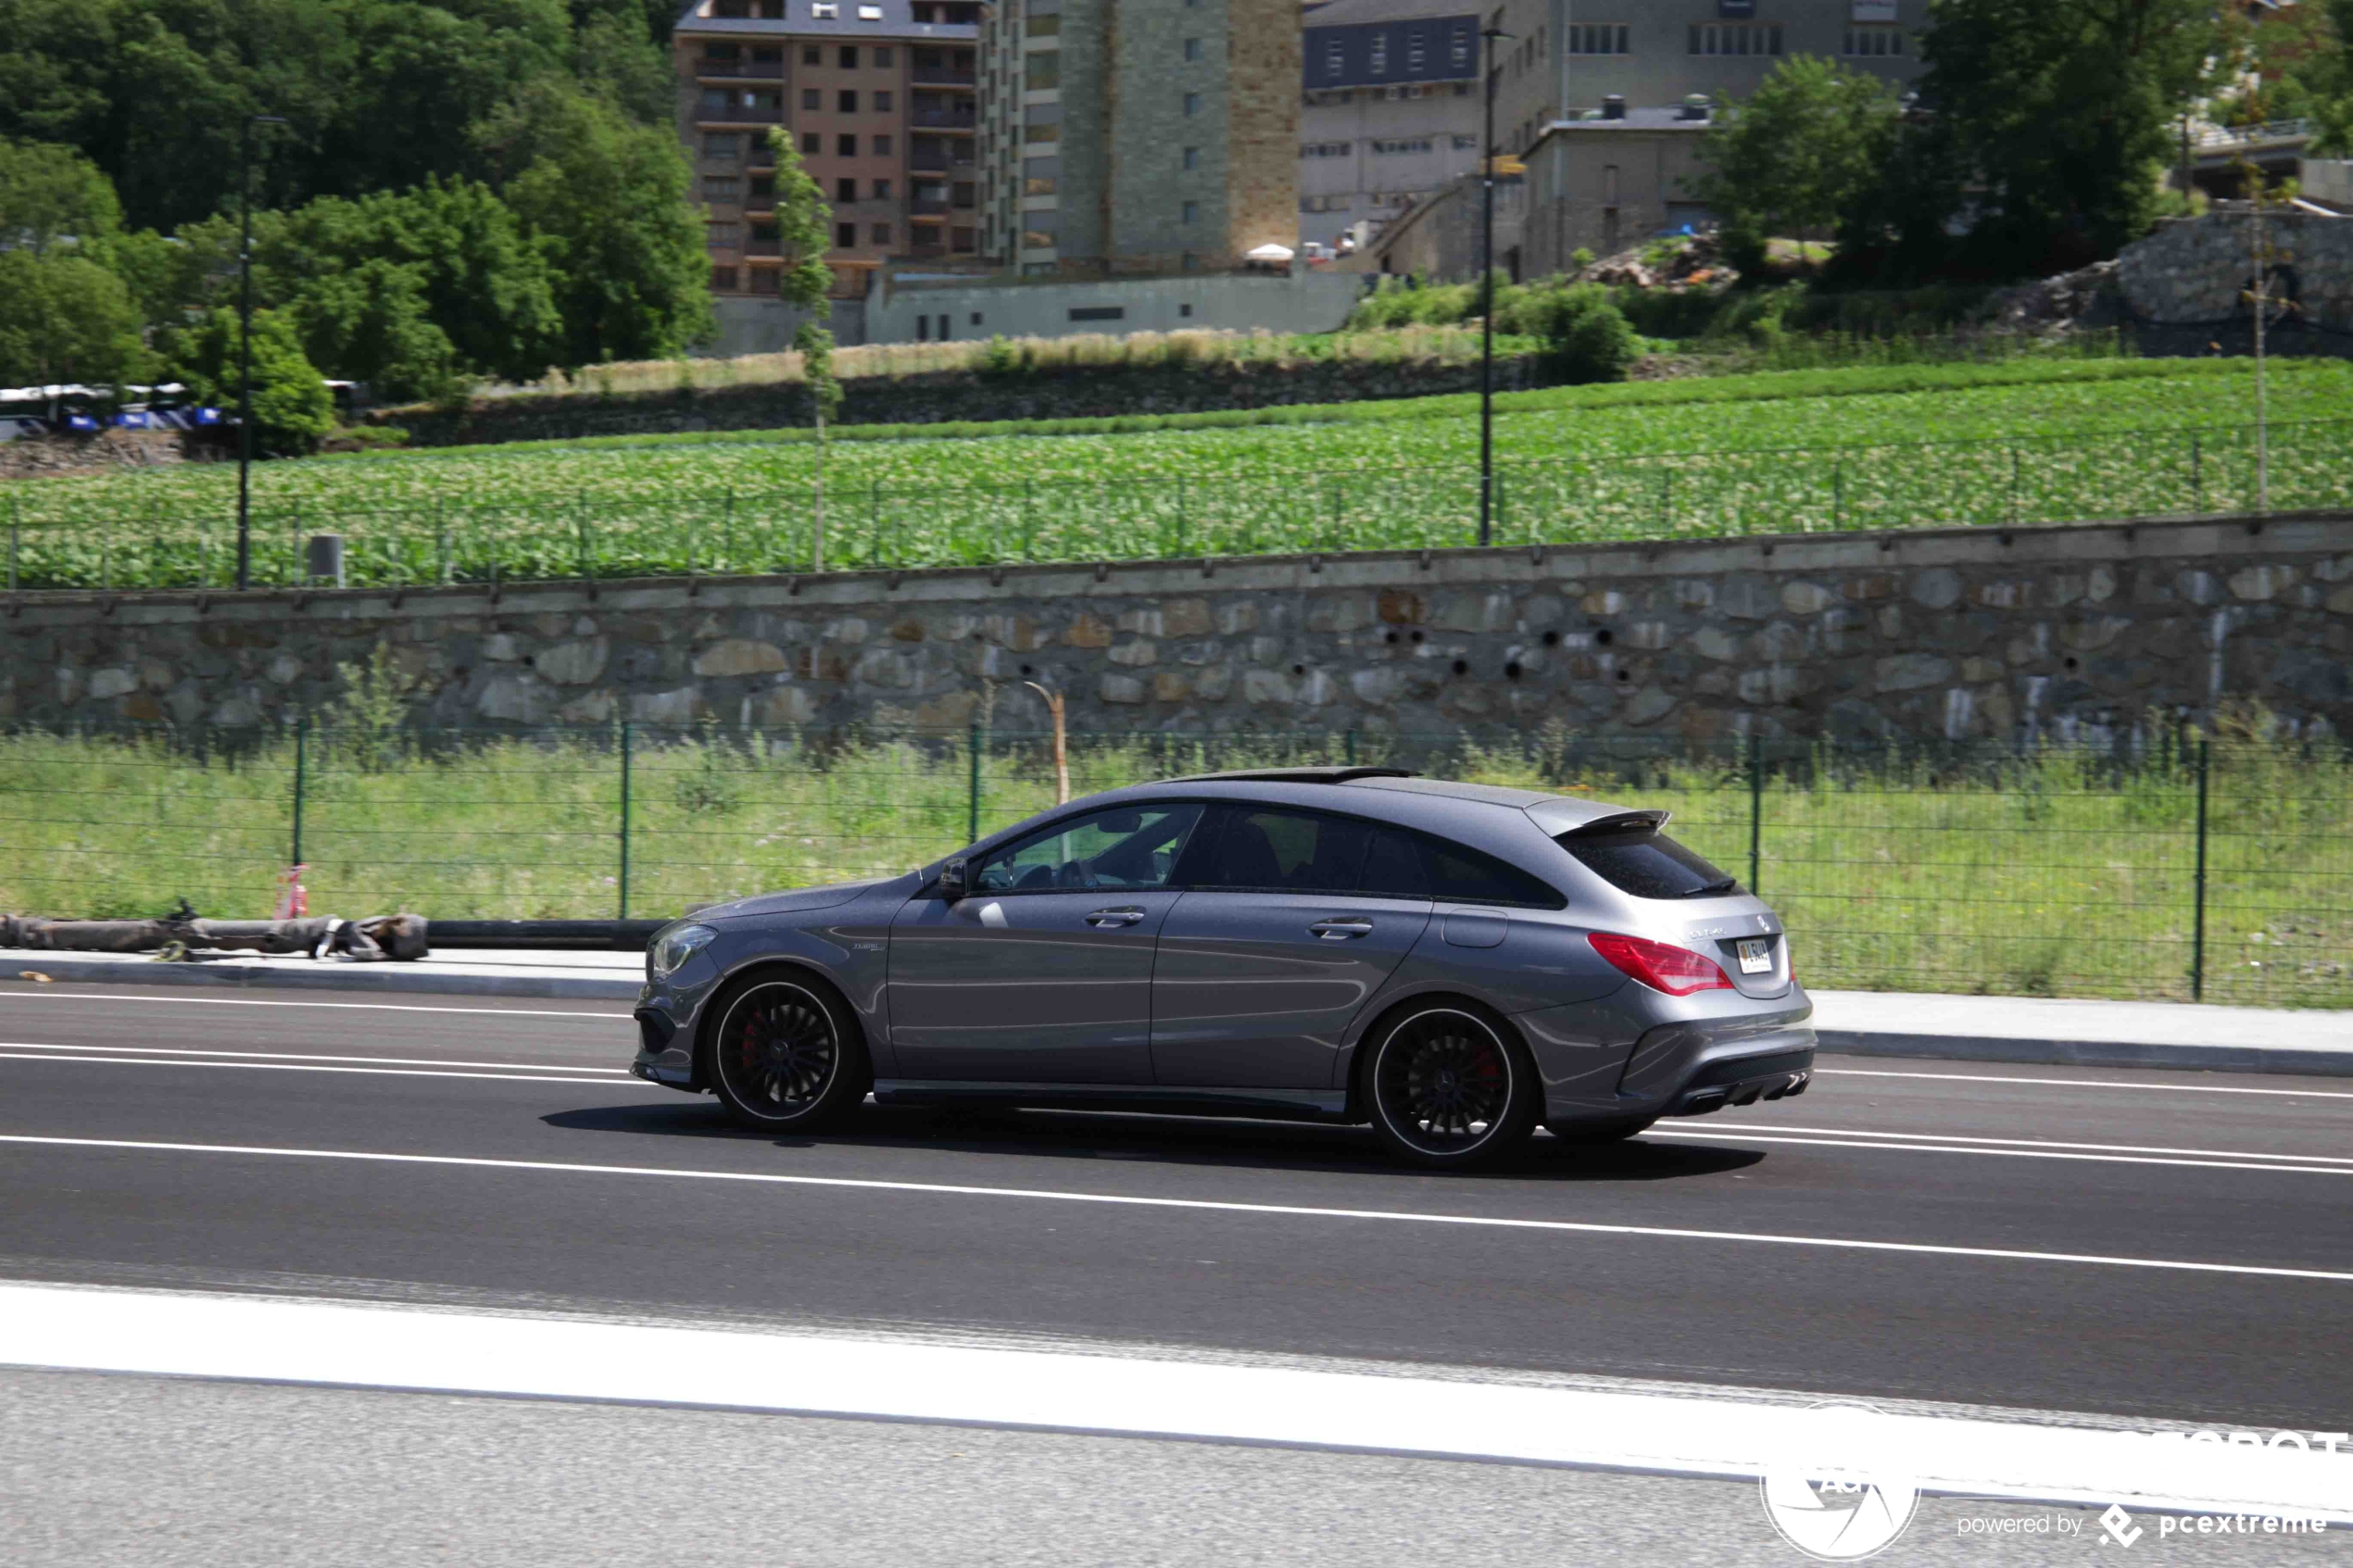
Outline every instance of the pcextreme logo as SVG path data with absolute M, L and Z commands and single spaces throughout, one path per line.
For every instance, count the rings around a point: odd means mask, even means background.
M 1916 1479 L 1894 1459 L 1882 1458 L 1858 1468 L 1853 1456 L 1894 1454 L 1896 1447 L 1879 1436 L 1886 1418 L 1869 1407 L 1848 1404 L 1814 1406 L 1800 1436 L 1762 1477 L 1762 1499 L 1768 1519 L 1786 1541 L 1808 1557 L 1830 1562 L 1859 1561 L 1877 1554 L 1902 1536 L 1913 1517 L 1919 1494 Z
M 2138 1541 L 2145 1532 L 2133 1523 L 2132 1515 L 2119 1504 L 2112 1503 L 2098 1518 L 2106 1537 L 2117 1545 L 2128 1548 Z

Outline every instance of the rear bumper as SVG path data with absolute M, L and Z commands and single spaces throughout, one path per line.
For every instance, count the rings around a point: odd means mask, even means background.
M 1663 1023 L 1644 1032 L 1629 1055 L 1615 1095 L 1617 1113 L 1656 1117 L 1695 1115 L 1804 1092 L 1810 1083 L 1816 1046 L 1809 1003 L 1795 1008 L 1747 1015 Z
M 1810 1047 L 1755 1056 L 1730 1057 L 1700 1068 L 1675 1094 L 1665 1113 L 1671 1116 L 1700 1116 L 1732 1106 L 1741 1106 L 1803 1094 L 1810 1084 L 1815 1051 Z

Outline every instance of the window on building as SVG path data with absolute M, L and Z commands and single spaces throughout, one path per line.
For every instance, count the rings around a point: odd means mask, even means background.
M 1067 319 L 1072 321 L 1121 320 L 1125 319 L 1125 307 L 1121 306 L 1085 306 L 1068 307 Z
M 1326 53 L 1326 75 L 1336 78 L 1342 76 L 1345 70 L 1345 44 L 1340 38 L 1333 38 L 1327 42 Z
M 849 178 L 839 178 L 837 182 L 836 200 L 841 204 L 852 204 L 857 200 L 856 188 L 856 180 Z
M 893 194 L 893 182 L 888 179 L 877 179 L 872 182 L 872 189 L 873 198 L 879 201 L 891 199 Z
M 704 61 L 716 63 L 730 63 L 740 59 L 740 45 L 730 43 L 706 43 L 703 48 L 701 56 Z
M 743 231 L 740 223 L 730 221 L 712 221 L 706 224 L 706 244 L 709 248 L 732 248 L 740 245 Z
M 1369 55 L 1369 68 L 1371 74 L 1377 76 L 1385 74 L 1388 64 L 1388 36 L 1385 29 L 1371 33 Z
M 756 66 L 781 66 L 784 56 L 780 47 L 755 46 L 751 52 L 751 58 Z M 780 75 L 781 69 L 761 74 Z
M 1478 139 L 1475 135 L 1455 134 L 1451 139 L 1453 150 L 1459 151 L 1476 151 L 1478 147 Z
M 1025 231 L 1022 237 L 1023 247 L 1026 249 L 1054 249 L 1058 239 L 1052 232 L 1033 229 Z
M 1059 124 L 1032 124 L 1025 127 L 1024 141 L 1029 144 L 1051 144 L 1059 141 Z
M 1470 70 L 1472 63 L 1472 32 L 1468 25 L 1458 25 L 1453 28 L 1450 39 L 1450 58 L 1453 69 L 1459 73 Z
M 837 52 L 837 64 L 841 69 L 857 69 L 859 65 L 859 50 L 857 45 L 840 45 Z
M 772 199 L 774 193 L 774 178 L 773 173 L 752 175 L 749 179 L 748 195 L 751 200 Z
M 1202 40 L 1197 37 L 1189 37 L 1184 40 L 1182 48 L 1183 57 L 1188 62 L 1200 61 L 1203 56 Z
M 703 140 L 703 154 L 706 158 L 723 161 L 732 161 L 741 157 L 741 136 L 734 132 L 707 133 Z
M 1905 54 L 1904 37 L 1900 28 L 1881 26 L 1856 26 L 1846 29 L 1843 53 L 1849 56 L 1881 57 L 1900 56 Z
M 1423 30 L 1417 27 L 1408 30 L 1406 36 L 1406 64 L 1409 73 L 1419 74 L 1424 69 L 1427 56 L 1425 33 Z
M 1034 38 L 1059 36 L 1060 13 L 1033 14 L 1028 19 L 1027 33 Z
M 1188 225 L 1193 225 L 1198 220 L 1199 205 L 1197 201 L 1188 200 L 1181 203 L 1181 223 Z
M 895 64 L 895 52 L 891 46 L 874 46 L 871 51 L 873 63 L 877 69 L 892 69 Z
M 1353 142 L 1347 141 L 1329 142 L 1306 144 L 1302 146 L 1301 155 L 1302 158 L 1325 158 L 1349 157 L 1353 152 Z
M 837 92 L 837 110 L 842 113 L 853 114 L 859 111 L 859 93 L 853 89 L 845 89 Z
M 892 111 L 894 103 L 893 94 L 888 91 L 877 91 L 873 95 L 875 112 L 887 113 Z
M 715 292 L 736 292 L 738 287 L 738 269 L 734 266 L 714 266 L 711 270 L 710 286 Z
M 822 94 L 819 89 L 812 88 L 803 88 L 800 96 L 800 108 L 805 111 L 816 111 L 822 108 Z
M 1027 54 L 1025 64 L 1025 85 L 1027 90 L 1041 91 L 1059 88 L 1059 51 L 1034 51 Z
M 857 156 L 858 148 L 858 140 L 854 133 L 838 133 L 836 139 L 837 156 L 853 157 Z
M 1428 138 L 1401 138 L 1397 139 L 1375 139 L 1370 143 L 1371 150 L 1377 155 L 1390 156 L 1426 153 L 1432 151 L 1432 141 Z
M 1182 149 L 1181 166 L 1184 170 L 1192 171 L 1199 168 L 1200 151 L 1199 146 L 1187 146 Z
M 1627 24 L 1574 24 L 1567 30 L 1567 52 L 1573 56 L 1623 56 L 1630 53 L 1630 27 Z
M 1778 23 L 1694 23 L 1689 27 L 1688 52 L 1693 56 L 1778 56 L 1782 54 L 1782 27 Z
M 705 175 L 701 182 L 701 194 L 706 200 L 731 202 L 740 199 L 742 182 L 738 177 L 730 175 Z
M 838 19 L 839 8 L 837 0 L 813 0 L 812 10 L 812 19 L 821 20 Z
M 1200 110 L 1202 100 L 1201 94 L 1188 92 L 1183 96 L 1182 112 L 1187 118 L 1197 116 Z
M 842 222 L 837 224 L 836 247 L 841 249 L 851 249 L 857 246 L 856 224 L 849 222 Z
M 1031 174 L 1025 177 L 1023 183 L 1023 194 L 1026 197 L 1045 197 L 1056 195 L 1058 189 L 1058 176 Z
M 887 223 L 877 223 L 871 226 L 871 243 L 877 246 L 887 246 L 892 243 L 892 226 Z
M 818 156 L 822 150 L 822 136 L 819 132 L 811 132 L 802 133 L 800 140 L 800 150 L 804 156 Z
M 814 44 L 803 46 L 801 57 L 801 62 L 804 66 L 814 67 L 821 65 L 823 57 L 822 47 Z

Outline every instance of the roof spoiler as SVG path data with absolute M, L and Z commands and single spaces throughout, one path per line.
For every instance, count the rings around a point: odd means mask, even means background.
M 1617 812 L 1596 818 L 1556 835 L 1563 838 L 1640 831 L 1656 831 L 1664 827 L 1672 814 L 1667 809 L 1638 809 Z

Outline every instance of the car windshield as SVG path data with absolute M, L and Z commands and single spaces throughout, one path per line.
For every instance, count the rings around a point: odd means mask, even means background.
M 1642 898 L 1670 899 L 1733 894 L 1741 891 L 1737 880 L 1686 847 L 1654 828 L 1646 825 L 1597 833 L 1569 833 L 1555 836 L 1562 847 L 1619 891 Z

